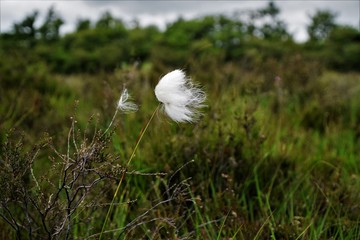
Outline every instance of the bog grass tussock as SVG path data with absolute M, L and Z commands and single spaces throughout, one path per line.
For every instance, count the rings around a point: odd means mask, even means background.
M 155 94 L 157 98 L 163 105 L 163 109 L 170 118 L 176 122 L 195 122 L 199 117 L 201 115 L 198 109 L 205 106 L 204 103 L 206 96 L 202 90 L 192 83 L 190 78 L 186 76 L 183 71 L 177 69 L 167 74 L 161 78 L 159 82 L 155 88 Z

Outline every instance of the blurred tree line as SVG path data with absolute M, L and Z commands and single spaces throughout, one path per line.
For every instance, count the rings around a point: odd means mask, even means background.
M 22 65 L 43 63 L 53 72 L 68 74 L 90 72 L 111 71 L 125 63 L 139 63 L 150 62 L 158 68 L 165 68 L 170 66 L 185 67 L 189 64 L 190 59 L 203 61 L 210 58 L 214 61 L 224 63 L 234 61 L 238 62 L 240 67 L 254 70 L 269 60 L 280 63 L 288 62 L 289 58 L 300 57 L 305 60 L 315 61 L 328 68 L 340 71 L 356 71 L 360 69 L 360 30 L 347 26 L 341 26 L 336 23 L 336 14 L 328 11 L 318 11 L 310 17 L 310 23 L 307 27 L 309 38 L 307 42 L 301 44 L 294 41 L 293 37 L 287 30 L 286 23 L 279 18 L 280 11 L 274 2 L 270 2 L 267 6 L 261 9 L 231 16 L 220 15 L 203 17 L 189 20 L 180 19 L 168 25 L 164 31 L 160 31 L 156 26 L 141 27 L 136 21 L 132 24 L 128 24 L 106 12 L 94 23 L 86 19 L 79 19 L 75 31 L 63 36 L 59 33 L 64 21 L 53 8 L 49 9 L 45 19 L 39 27 L 34 26 L 39 16 L 38 12 L 32 13 L 19 22 L 14 24 L 11 32 L 1 33 L 0 64 L 2 73 L 10 73 L 12 69 Z M 242 20 L 245 13 L 247 20 Z M 11 81 L 9 74 L 6 78 Z

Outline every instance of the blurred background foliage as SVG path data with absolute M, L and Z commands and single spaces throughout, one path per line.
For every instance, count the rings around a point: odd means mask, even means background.
M 265 8 L 246 13 L 248 20 L 240 20 L 239 15 L 229 16 L 221 15 L 207 16 L 189 20 L 180 19 L 167 25 L 166 29 L 161 31 L 155 26 L 142 27 L 135 21 L 127 23 L 113 16 L 108 12 L 103 13 L 95 23 L 85 19 L 79 19 L 75 31 L 61 36 L 60 29 L 65 20 L 61 18 L 54 8 L 50 8 L 43 22 L 36 28 L 35 23 L 39 16 L 38 12 L 32 13 L 19 22 L 14 24 L 12 30 L 1 34 L 0 52 L 1 116 L 1 132 L 9 128 L 15 121 L 15 126 L 22 124 L 32 128 L 35 123 L 31 123 L 35 116 L 43 116 L 51 102 L 43 97 L 74 99 L 74 92 L 68 88 L 69 84 L 77 85 L 74 75 L 106 76 L 105 78 L 92 81 L 101 82 L 123 70 L 140 74 L 141 81 L 148 81 L 153 87 L 161 75 L 174 68 L 182 68 L 197 76 L 199 81 L 214 88 L 221 88 L 235 81 L 242 86 L 247 83 L 240 77 L 245 74 L 257 74 L 257 91 L 269 91 L 273 86 L 274 77 L 278 76 L 282 78 L 281 85 L 288 93 L 299 92 L 301 98 L 307 97 L 315 85 L 314 81 L 325 71 L 356 72 L 360 69 L 360 32 L 353 27 L 338 25 L 336 21 L 336 13 L 320 10 L 310 16 L 310 23 L 307 27 L 309 38 L 304 44 L 295 42 L 292 35 L 287 31 L 286 23 L 278 18 L 280 9 L 271 1 Z M 68 109 L 64 110 L 59 107 L 51 114 L 67 113 Z M 95 84 L 88 83 L 86 87 L 95 87 Z
M 122 88 L 125 84 L 135 100 L 141 107 L 139 113 L 118 117 L 116 131 L 112 138 L 112 150 L 125 162 L 142 127 L 157 105 L 152 90 L 162 75 L 176 68 L 181 68 L 203 86 L 208 95 L 208 106 L 201 121 L 194 126 L 170 124 L 167 120 L 153 124 L 131 168 L 146 171 L 172 171 L 190 160 L 195 159 L 194 166 L 182 169 L 183 176 L 192 178 L 191 190 L 198 207 L 189 207 L 191 213 L 178 234 L 194 233 L 211 239 L 238 235 L 244 239 L 256 238 L 265 239 L 327 239 L 333 236 L 345 239 L 360 235 L 359 222 L 360 211 L 358 190 L 360 186 L 360 31 L 355 28 L 336 23 L 336 13 L 320 10 L 311 16 L 307 28 L 309 39 L 303 43 L 295 42 L 284 21 L 279 18 L 280 9 L 271 1 L 266 7 L 248 13 L 246 20 L 238 16 L 214 15 L 187 20 L 180 18 L 162 30 L 154 26 L 142 27 L 135 21 L 128 23 L 106 12 L 95 22 L 80 18 L 74 32 L 61 36 L 60 29 L 65 22 L 54 8 L 49 9 L 44 22 L 37 27 L 38 12 L 32 13 L 13 25 L 12 31 L 0 34 L 0 137 L 2 142 L 8 141 L 8 132 L 12 129 L 12 138 L 22 138 L 28 144 L 36 144 L 45 132 L 53 138 L 59 148 L 65 149 L 72 116 L 76 115 L 77 125 L 81 131 L 90 127 L 105 128 L 110 121 Z M 146 181 L 143 176 L 130 176 L 138 191 L 127 192 L 124 202 L 136 198 L 153 199 L 149 191 L 162 191 L 155 187 L 158 180 Z M 124 214 L 129 222 L 140 210 L 132 209 Z M 91 233 L 85 228 L 78 227 L 74 237 Z M 93 233 L 99 232 L 100 224 L 95 222 Z M 165 206 L 160 214 L 172 214 Z M 88 121 L 91 116 L 97 119 L 95 123 Z M 171 237 L 159 232 L 163 239 Z M 148 228 L 158 229 L 149 223 Z M 98 213 L 103 219 L 105 213 Z M 210 223 L 200 228 L 204 222 Z M 143 209 L 149 206 L 144 202 Z M 220 223 L 226 220 L 226 226 Z

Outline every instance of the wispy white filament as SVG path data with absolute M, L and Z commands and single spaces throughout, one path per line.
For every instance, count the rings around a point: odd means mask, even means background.
M 119 99 L 118 103 L 117 108 L 124 112 L 133 112 L 138 110 L 138 106 L 134 103 L 130 101 L 128 101 L 130 97 L 130 96 L 126 88 L 125 87 Z
M 130 96 L 126 88 L 124 88 L 118 102 L 116 110 L 110 123 L 106 130 L 104 131 L 104 135 L 109 130 L 113 123 L 118 112 L 118 110 L 120 110 L 125 113 L 132 112 L 134 112 L 138 110 L 138 106 L 134 103 L 130 101 L 128 101 L 130 97 Z
M 205 93 L 200 89 L 195 86 L 185 74 L 182 70 L 174 70 L 161 78 L 159 82 L 155 88 L 155 94 L 158 100 L 163 103 L 165 112 L 170 118 L 176 122 L 193 122 L 197 120 L 200 114 L 197 109 L 202 107 L 206 97 Z

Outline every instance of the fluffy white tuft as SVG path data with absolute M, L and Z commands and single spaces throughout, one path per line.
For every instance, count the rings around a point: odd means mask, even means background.
M 117 108 L 124 112 L 134 112 L 138 110 L 138 106 L 134 103 L 130 101 L 128 101 L 130 97 L 130 96 L 126 88 L 125 87 L 122 93 L 118 102 Z
M 155 88 L 155 94 L 158 100 L 164 104 L 164 111 L 170 118 L 176 122 L 193 122 L 197 120 L 200 114 L 197 109 L 203 107 L 203 104 L 206 98 L 205 93 L 200 89 L 195 86 L 185 74 L 182 70 L 174 70 L 161 78 L 159 82 Z

